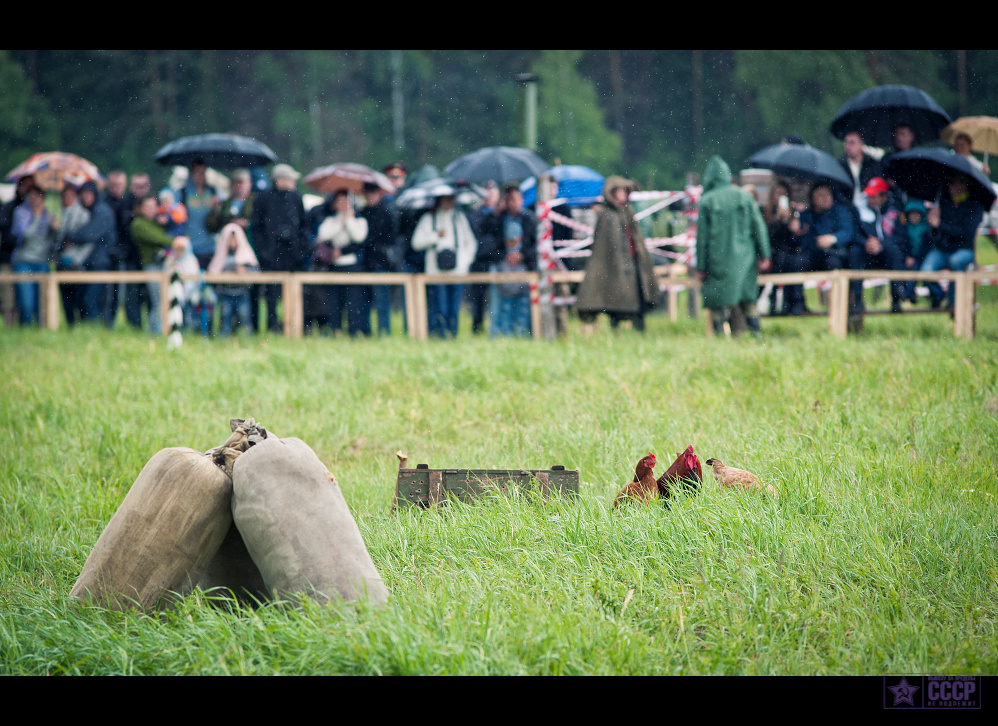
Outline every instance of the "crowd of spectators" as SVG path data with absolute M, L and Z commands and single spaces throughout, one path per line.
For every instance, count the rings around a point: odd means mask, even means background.
M 229 176 L 230 193 L 223 195 L 207 181 L 205 164 L 195 162 L 182 184 L 153 194 L 148 173 L 110 172 L 103 193 L 93 182 L 63 187 L 56 215 L 30 175 L 18 181 L 13 199 L 0 207 L 0 272 L 66 271 L 177 270 L 188 272 L 318 271 L 380 273 L 396 272 L 462 275 L 471 272 L 516 272 L 537 270 L 538 223 L 517 185 L 488 185 L 486 197 L 472 210 L 461 209 L 455 188 L 441 183 L 429 210 L 399 209 L 395 198 L 405 187 L 408 170 L 399 162 L 383 168 L 396 189 L 393 194 L 370 182 L 358 197 L 340 189 L 308 209 L 297 185 L 301 175 L 287 163 L 274 165 L 267 188 L 255 189 L 249 169 L 235 169 Z M 853 182 L 853 195 L 824 182 L 802 190 L 797 180 L 776 180 L 760 210 L 766 225 L 773 273 L 843 269 L 962 270 L 973 264 L 975 234 L 985 210 L 967 195 L 967 181 L 954 173 L 935 205 L 908 199 L 855 131 L 844 136 L 841 165 Z M 590 267 L 620 276 L 627 284 L 588 284 L 579 289 L 578 312 L 588 327 L 600 312 L 609 313 L 614 326 L 624 319 L 643 330 L 644 313 L 656 304 L 648 259 L 626 198 L 630 183 L 618 178 L 601 210 Z M 456 337 L 462 307 L 470 308 L 472 334 L 530 336 L 530 292 L 527 283 L 510 283 L 430 285 L 427 290 L 428 330 L 433 337 Z M 218 334 L 280 332 L 280 285 L 246 283 L 209 286 L 202 281 L 185 283 L 184 325 L 205 335 L 214 335 L 217 305 Z M 391 285 L 306 285 L 304 303 L 306 334 L 391 335 L 392 308 L 404 308 L 404 300 Z M 121 305 L 127 325 L 161 333 L 160 284 L 61 284 L 62 305 L 68 325 L 90 320 L 114 328 Z M 6 325 L 39 323 L 39 292 L 37 282 L 0 285 L 0 300 Z M 773 314 L 799 315 L 808 312 L 802 285 L 786 285 L 780 311 L 771 298 Z M 891 284 L 892 311 L 901 311 L 903 301 L 916 302 L 913 283 Z M 896 129 L 894 151 L 910 148 L 915 140 L 909 127 Z M 861 312 L 864 306 L 861 280 L 850 287 L 850 311 Z M 940 308 L 946 295 L 936 284 L 929 285 L 931 306 Z M 971 154 L 966 139 L 956 153 Z
M 773 272 L 780 273 L 852 269 L 964 271 L 974 264 L 976 233 L 987 210 L 968 195 L 968 179 L 954 171 L 935 202 L 910 199 L 886 172 L 883 161 L 872 156 L 859 131 L 845 134 L 840 164 L 854 184 L 851 197 L 829 182 L 812 184 L 806 200 L 792 201 L 789 180 L 777 180 L 762 210 L 769 229 L 773 258 Z M 801 286 L 785 286 L 781 313 L 792 316 L 808 312 Z M 891 286 L 891 311 L 903 312 L 902 302 L 917 303 L 914 283 L 892 282 Z M 902 124 L 895 129 L 892 153 L 909 150 L 917 142 L 911 128 Z M 850 313 L 857 314 L 866 310 L 861 279 L 850 282 Z M 937 283 L 928 284 L 930 306 L 936 308 L 953 306 L 953 286 L 947 298 Z M 968 154 L 967 139 L 962 140 Z
M 205 164 L 193 163 L 182 185 L 152 192 L 149 174 L 112 171 L 102 193 L 94 182 L 64 185 L 58 214 L 49 212 L 44 191 L 27 175 L 17 185 L 14 198 L 0 208 L 0 272 L 29 272 L 62 271 L 112 271 L 251 272 L 325 271 L 343 273 L 420 272 L 461 275 L 473 271 L 524 271 L 537 269 L 537 223 L 516 186 L 511 184 L 484 204 L 465 211 L 456 202 L 457 190 L 444 186 L 429 210 L 398 209 L 394 201 L 406 184 L 408 168 L 397 162 L 383 168 L 395 189 L 393 194 L 369 182 L 358 197 L 340 189 L 308 209 L 297 185 L 301 175 L 287 163 L 274 165 L 267 188 L 255 190 L 249 169 L 234 169 L 229 176 L 230 194 L 224 195 L 207 182 Z M 281 285 L 248 283 L 215 286 L 192 281 L 184 284 L 184 326 L 207 336 L 217 334 L 282 332 L 278 311 Z M 392 308 L 404 308 L 404 300 L 391 285 L 305 285 L 305 333 L 356 336 L 392 335 Z M 161 334 L 160 283 L 135 284 L 60 284 L 67 325 L 89 320 L 114 328 L 122 302 L 127 325 Z M 485 333 L 484 316 L 489 313 L 489 335 L 530 335 L 529 286 L 511 283 L 498 286 L 476 286 L 474 334 Z M 461 284 L 428 287 L 428 329 L 434 337 L 455 337 L 466 288 Z M 39 284 L 25 281 L 1 290 L 6 326 L 39 324 Z

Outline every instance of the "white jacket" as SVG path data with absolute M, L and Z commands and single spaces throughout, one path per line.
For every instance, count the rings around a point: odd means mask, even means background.
M 368 234 L 368 221 L 362 217 L 349 217 L 341 212 L 331 217 L 327 217 L 320 225 L 315 240 L 316 244 L 323 242 L 331 242 L 335 248 L 341 249 L 349 245 L 363 242 Z M 358 256 L 354 253 L 341 255 L 335 262 L 335 266 L 346 266 L 358 264 Z
M 425 270 L 427 274 L 451 274 L 462 275 L 468 273 L 477 253 L 478 243 L 467 217 L 458 210 L 440 210 L 425 213 L 420 219 L 413 234 L 411 245 L 414 250 L 426 250 L 426 263 Z M 456 267 L 452 270 L 441 272 L 437 264 L 437 249 L 455 249 L 457 257 Z M 458 236 L 455 241 L 455 229 Z M 441 237 L 440 230 L 444 232 Z

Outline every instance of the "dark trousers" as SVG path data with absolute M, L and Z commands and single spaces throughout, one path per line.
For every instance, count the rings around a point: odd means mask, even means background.
M 478 334 L 483 332 L 485 314 L 488 308 L 488 302 L 490 285 L 478 283 L 466 285 L 466 294 L 470 309 L 472 318 L 472 334 Z
M 278 319 L 277 312 L 278 305 L 282 298 L 282 286 L 279 284 L 267 284 L 262 286 L 264 290 L 267 312 L 267 330 L 271 332 L 283 332 L 283 326 Z
M 895 270 L 904 270 L 904 256 L 898 247 L 890 241 L 883 241 L 882 246 L 882 251 L 875 255 L 868 254 L 863 244 L 854 244 L 849 246 L 849 269 L 860 270 L 872 269 Z M 862 280 L 855 280 L 850 282 L 850 293 L 858 310 L 864 309 Z M 904 289 L 904 283 L 899 281 L 890 282 L 892 303 L 899 303 L 903 295 Z
M 772 256 L 774 273 L 789 273 L 810 271 L 812 263 L 811 255 L 803 250 L 794 251 L 782 249 L 773 249 Z M 797 315 L 806 311 L 803 285 L 784 285 L 783 312 L 784 314 Z M 772 300 L 775 300 L 776 291 L 774 288 Z M 775 306 L 771 305 L 771 309 Z
M 250 285 L 250 317 L 254 331 L 260 331 L 259 318 L 259 311 L 261 295 L 261 289 L 265 286 L 259 285 Z
M 335 332 L 342 329 L 344 311 L 346 313 L 348 334 L 352 337 L 360 335 L 369 337 L 371 333 L 370 315 L 371 309 L 370 287 L 358 285 L 328 285 L 328 296 L 329 322 L 331 329 Z
M 116 321 L 119 304 L 120 291 L 124 289 L 124 304 L 126 320 L 133 328 L 141 330 L 142 326 L 141 310 L 142 292 L 145 286 L 141 284 L 129 284 L 116 283 L 108 285 L 105 294 L 104 319 L 105 325 L 109 328 L 113 328 Z M 119 271 L 136 271 L 140 269 L 137 264 L 127 261 L 112 263 L 113 268 Z

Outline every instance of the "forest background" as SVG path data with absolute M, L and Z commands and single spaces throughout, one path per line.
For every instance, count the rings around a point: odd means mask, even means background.
M 302 171 L 338 161 L 360 162 L 377 167 L 398 159 L 415 168 L 428 162 L 441 168 L 461 154 L 489 145 L 522 145 L 521 73 L 538 75 L 538 151 L 546 160 L 590 166 L 606 175 L 617 173 L 636 179 L 644 188 L 677 189 L 715 153 L 722 155 L 736 170 L 754 152 L 792 132 L 838 157 L 842 146 L 827 130 L 836 111 L 849 97 L 873 85 L 900 83 L 919 87 L 933 96 L 952 116 L 995 115 L 998 96 L 998 52 L 983 50 L 668 50 L 406 51 L 87 50 L 0 50 L 0 165 L 7 171 L 36 151 L 62 150 L 85 156 L 105 172 L 114 168 L 152 173 L 154 182 L 165 181 L 168 172 L 151 161 L 156 150 L 174 138 L 211 131 L 250 135 L 270 145 L 281 159 Z

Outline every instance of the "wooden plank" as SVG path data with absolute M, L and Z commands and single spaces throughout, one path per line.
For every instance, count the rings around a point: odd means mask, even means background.
M 441 502 L 443 495 L 443 470 L 431 470 L 428 475 L 429 479 L 428 500 L 428 506 L 433 507 Z
M 546 498 L 550 492 L 550 476 L 548 472 L 544 471 L 538 471 L 535 475 L 539 485 L 539 490 L 542 497 Z

